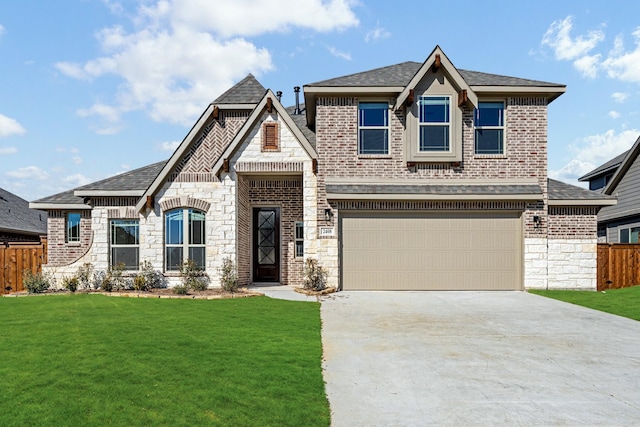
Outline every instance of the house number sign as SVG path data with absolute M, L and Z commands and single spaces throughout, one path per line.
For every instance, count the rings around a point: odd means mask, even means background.
M 319 230 L 319 236 L 322 237 L 334 237 L 335 235 L 335 228 L 333 227 L 320 227 Z

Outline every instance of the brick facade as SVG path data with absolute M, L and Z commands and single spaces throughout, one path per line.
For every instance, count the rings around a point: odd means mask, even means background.
M 93 242 L 93 236 L 91 224 L 91 211 L 85 210 L 83 211 L 73 211 L 81 214 L 80 227 L 80 242 L 66 242 L 66 219 L 67 211 L 49 211 L 48 222 L 48 266 L 65 266 L 73 263 L 83 257 L 89 250 Z

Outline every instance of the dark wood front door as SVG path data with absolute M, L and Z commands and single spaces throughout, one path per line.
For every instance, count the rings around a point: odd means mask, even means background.
M 280 208 L 254 208 L 253 213 L 253 255 L 254 275 L 253 280 L 256 282 L 278 282 L 280 271 L 280 246 L 279 231 Z

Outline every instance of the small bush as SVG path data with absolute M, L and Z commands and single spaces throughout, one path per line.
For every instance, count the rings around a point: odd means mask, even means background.
M 62 283 L 63 287 L 73 293 L 78 289 L 79 285 L 79 281 L 78 277 L 74 276 L 70 277 L 65 277 L 62 279 Z
M 237 271 L 234 262 L 231 257 L 227 257 L 223 259 L 223 265 L 219 268 L 220 278 L 221 287 L 228 292 L 233 292 L 237 291 L 238 287 L 238 280 Z
M 93 272 L 92 277 L 92 282 L 93 288 L 97 290 L 98 289 L 104 290 L 103 285 L 105 283 L 106 277 L 106 272 L 103 270 L 98 270 Z
M 51 280 L 47 275 L 42 272 L 38 272 L 34 273 L 30 269 L 23 271 L 23 284 L 30 294 L 41 293 L 45 292 L 49 288 L 51 284 Z
M 143 291 L 148 291 L 155 288 L 159 288 L 163 286 L 163 278 L 162 274 L 158 271 L 154 270 L 153 266 L 150 261 L 145 261 L 140 264 L 140 271 L 135 277 L 133 282 L 133 286 L 134 290 Z
M 180 273 L 182 278 L 183 286 L 186 287 L 187 293 L 189 289 L 196 291 L 204 291 L 209 285 L 209 275 L 193 261 L 189 259 L 182 264 L 180 268 Z
M 185 285 L 178 285 L 172 288 L 172 289 L 175 294 L 180 295 L 186 295 L 188 292 L 189 288 Z
M 316 291 L 321 291 L 326 288 L 327 272 L 325 268 L 321 267 L 316 259 L 312 258 L 307 258 L 305 262 L 304 273 L 304 280 L 303 285 L 304 289 Z
M 75 277 L 78 279 L 78 283 L 80 288 L 85 290 L 89 290 L 91 288 L 92 282 L 93 265 L 90 263 L 84 263 L 82 266 L 78 267 Z

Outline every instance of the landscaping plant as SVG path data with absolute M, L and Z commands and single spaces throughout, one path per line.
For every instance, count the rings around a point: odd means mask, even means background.
M 23 272 L 23 284 L 24 286 L 30 294 L 41 293 L 45 292 L 49 288 L 51 284 L 51 280 L 47 275 L 40 271 L 35 273 L 28 269 Z
M 174 287 L 174 292 L 178 294 L 183 294 L 180 292 L 188 293 L 189 290 L 200 291 L 204 291 L 209 285 L 209 275 L 192 260 L 190 258 L 180 266 L 180 272 L 182 280 L 182 287 L 178 286 Z
M 319 265 L 317 259 L 313 258 L 308 258 L 305 260 L 304 273 L 304 278 L 303 285 L 304 289 L 316 291 L 323 291 L 326 287 L 327 273 L 326 269 Z
M 223 261 L 222 267 L 219 268 L 221 286 L 225 291 L 230 292 L 236 292 L 238 288 L 238 279 L 237 272 L 234 261 L 231 257 L 225 257 Z
M 78 288 L 79 284 L 79 280 L 77 276 L 72 276 L 70 277 L 65 277 L 62 279 L 62 283 L 63 287 L 73 293 L 75 293 Z

